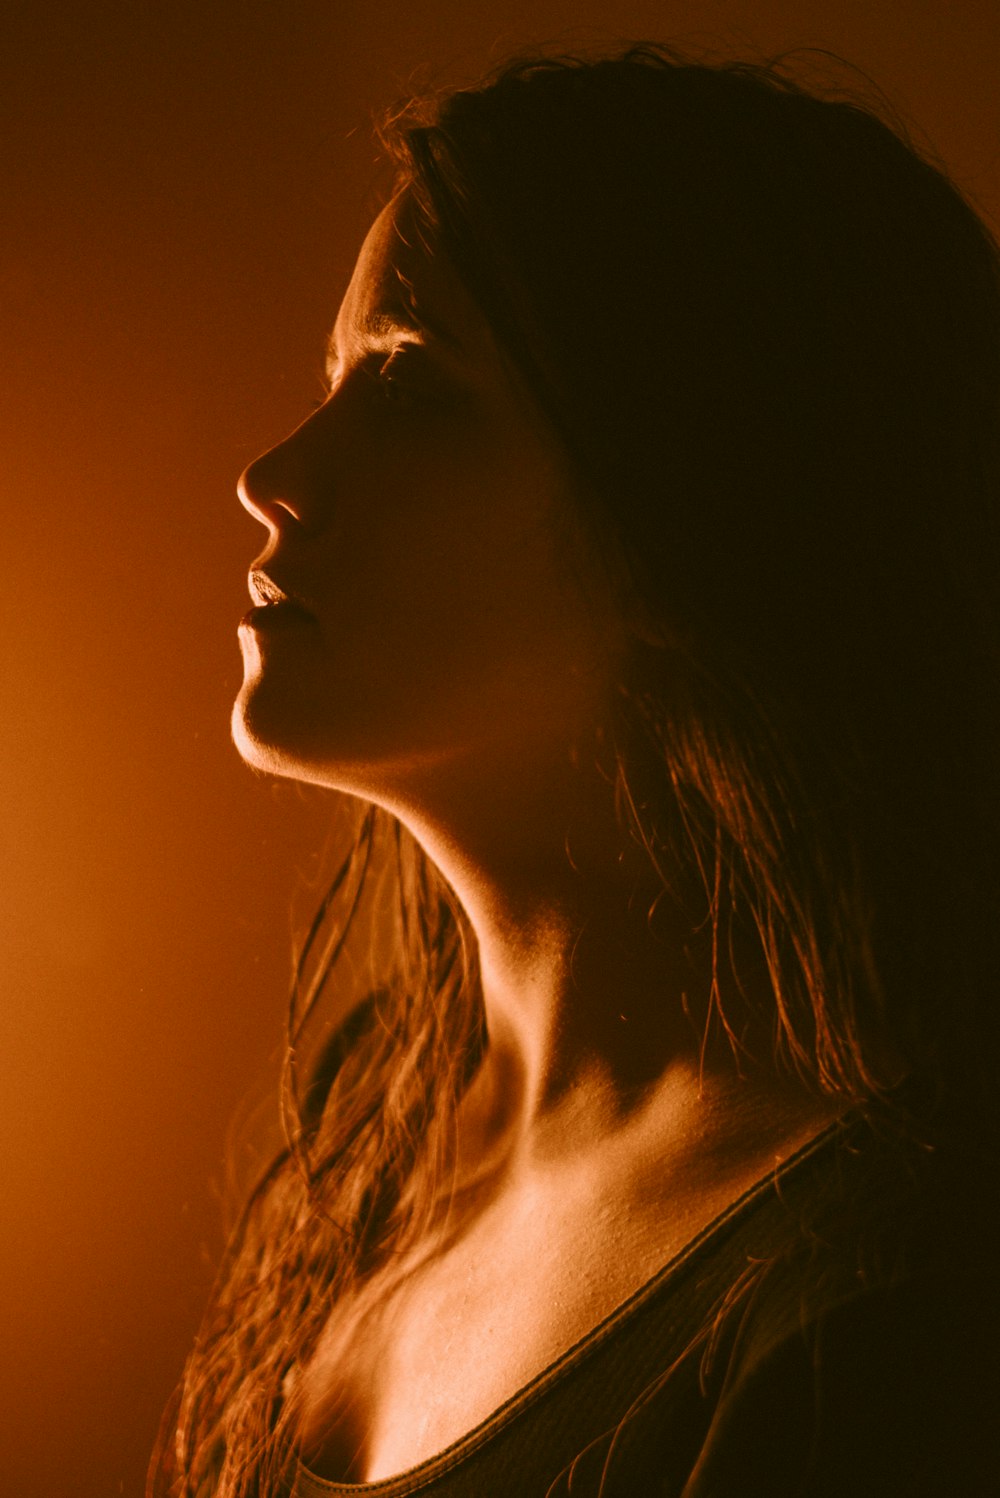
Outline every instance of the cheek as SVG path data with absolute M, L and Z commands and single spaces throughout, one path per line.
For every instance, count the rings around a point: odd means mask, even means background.
M 245 739 L 256 745 L 258 764 L 265 746 L 285 758 L 285 772 L 308 776 L 308 765 L 370 765 L 512 737 L 518 744 L 556 719 L 586 670 L 594 645 L 562 547 L 553 536 L 552 514 L 566 500 L 558 470 L 546 455 L 501 426 L 461 428 L 452 420 L 442 432 L 425 422 L 403 442 L 366 441 L 351 462 L 340 447 L 334 513 L 309 552 L 310 600 L 318 605 L 319 629 L 266 642 L 259 661 L 249 660 L 239 713 Z
M 559 606 L 560 576 L 550 521 L 559 479 L 544 454 L 534 452 L 515 428 L 499 423 L 450 422 L 436 430 L 434 421 L 416 424 L 408 442 L 380 448 L 377 469 L 366 462 L 352 475 L 343 473 L 347 501 L 324 570 L 330 584 L 329 597 L 340 619 L 352 611 L 372 614 L 382 638 L 392 637 L 410 662 L 422 657 L 461 658 L 463 650 L 489 647 L 492 656 L 523 645 L 536 627 L 566 612 Z M 337 584 L 344 588 L 343 607 L 336 607 Z
M 500 683 L 512 681 L 551 650 L 542 627 L 545 615 L 553 613 L 551 579 L 537 561 L 538 540 L 498 513 L 493 495 L 467 482 L 460 486 L 458 477 L 430 494 L 411 492 L 406 509 L 356 541 L 339 591 L 334 580 L 341 569 L 335 564 L 328 573 L 333 583 L 322 615 L 331 666 L 342 680 L 351 677 L 355 701 L 367 693 L 414 728 L 418 718 L 436 717 L 442 731 L 495 706 Z

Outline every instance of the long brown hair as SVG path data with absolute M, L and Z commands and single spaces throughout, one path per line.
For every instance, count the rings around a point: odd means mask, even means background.
M 944 173 L 857 99 L 815 97 L 778 65 L 690 62 L 666 48 L 641 46 L 611 58 L 519 61 L 478 87 L 395 115 L 386 139 L 434 249 L 449 256 L 578 467 L 582 523 L 600 539 L 635 637 L 617 714 L 618 793 L 623 831 L 677 903 L 711 933 L 705 994 L 737 1048 L 746 1034 L 739 978 L 753 967 L 769 976 L 771 1063 L 793 1067 L 813 1088 L 865 1106 L 923 1145 L 981 1134 L 989 1111 L 1000 1000 L 999 604 L 1000 284 L 996 243 Z M 391 1273 L 431 1225 L 452 1154 L 455 1107 L 483 1052 L 483 1019 L 473 935 L 450 889 L 414 841 L 389 815 L 368 807 L 310 937 L 293 998 L 286 1079 L 288 1146 L 252 1194 L 232 1240 L 152 1469 L 150 1492 L 234 1498 L 275 1491 L 294 1436 L 295 1384 L 335 1301 Z M 352 997 L 343 955 L 369 898 L 378 909 L 377 967 Z M 339 1016 L 312 1065 L 303 1059 L 308 1033 Z

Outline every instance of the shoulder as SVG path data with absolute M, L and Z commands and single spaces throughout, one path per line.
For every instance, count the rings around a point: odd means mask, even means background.
M 998 1303 L 993 1230 L 978 1191 L 971 1194 L 926 1172 L 901 1169 L 894 1156 L 863 1149 L 843 1165 L 841 1184 L 807 1221 L 792 1253 L 777 1256 L 761 1274 L 729 1332 L 707 1433 L 683 1498 L 793 1498 L 928 1498 L 952 1491 L 968 1498 L 990 1491 L 996 1475 L 995 1411 L 1000 1407 L 998 1368 Z
M 995 1236 L 986 1208 L 910 1176 L 878 1152 L 860 1151 L 839 1159 L 827 1150 L 788 1193 L 780 1214 L 767 1210 L 740 1241 L 742 1291 L 727 1294 L 693 1355 L 664 1372 L 616 1434 L 608 1470 L 617 1477 L 601 1492 L 684 1498 L 938 1498 L 944 1493 L 978 1498 L 994 1491 L 997 1470 L 996 1411 L 1000 1406 L 1000 1368 Z M 788 1233 L 771 1231 L 783 1219 Z
M 685 1498 L 754 1498 L 777 1494 L 813 1498 L 939 1498 L 940 1493 L 985 1494 L 996 1471 L 996 1448 L 990 1435 L 998 1405 L 995 1290 L 986 1283 L 977 1287 L 960 1276 L 917 1274 L 896 1286 L 866 1290 L 831 1306 L 814 1319 L 775 1336 L 764 1306 L 759 1308 L 726 1377 L 696 1465 L 684 1490 Z

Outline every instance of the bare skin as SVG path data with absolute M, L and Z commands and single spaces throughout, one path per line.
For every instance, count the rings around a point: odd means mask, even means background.
M 743 1191 L 825 1126 L 837 1109 L 760 1067 L 738 1069 L 725 1043 L 701 1044 L 706 991 L 697 935 L 667 910 L 654 937 L 645 916 L 653 894 L 624 853 L 613 804 L 608 729 L 617 667 L 627 643 L 603 568 L 573 527 L 573 487 L 562 451 L 503 360 L 483 319 L 445 262 L 421 249 L 403 198 L 382 213 L 365 243 L 337 320 L 330 395 L 318 412 L 243 475 L 240 498 L 269 530 L 259 566 L 306 605 L 310 618 L 244 629 L 245 682 L 233 716 L 241 753 L 260 769 L 322 783 L 383 804 L 409 826 L 457 892 L 478 936 L 489 1042 L 484 1068 L 463 1105 L 458 1182 L 475 1180 L 447 1237 L 378 1303 L 337 1306 L 305 1382 L 304 1456 L 316 1472 L 336 1480 L 372 1481 L 417 1465 L 469 1431 L 628 1297 Z M 391 355 L 413 385 L 387 401 L 379 380 Z M 417 330 L 399 304 L 401 283 L 442 338 Z

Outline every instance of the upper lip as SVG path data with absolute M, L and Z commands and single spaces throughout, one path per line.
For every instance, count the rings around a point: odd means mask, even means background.
M 279 584 L 267 573 L 258 567 L 252 567 L 248 577 L 248 589 L 253 602 L 259 606 L 282 604 L 291 604 L 299 608 L 305 608 L 300 599 Z

